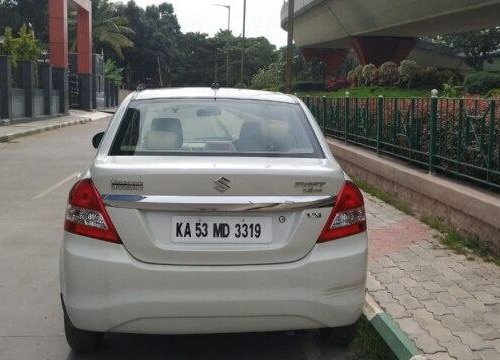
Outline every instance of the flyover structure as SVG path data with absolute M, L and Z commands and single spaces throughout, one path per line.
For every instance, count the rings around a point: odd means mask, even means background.
M 299 0 L 295 0 L 294 27 L 294 39 L 297 46 L 301 48 L 306 59 L 317 58 L 326 64 L 327 75 L 335 75 L 350 49 L 355 50 L 359 63 L 380 65 L 384 62 L 391 61 L 398 63 L 405 59 L 415 46 L 418 37 L 462 32 L 479 29 L 500 24 L 500 0 Z M 288 4 L 284 3 L 281 15 L 282 27 L 286 30 L 288 22 Z

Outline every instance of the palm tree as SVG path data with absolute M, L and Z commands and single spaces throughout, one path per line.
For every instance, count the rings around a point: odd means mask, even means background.
M 107 0 L 92 0 L 93 22 L 93 38 L 96 43 L 108 46 L 112 49 L 120 59 L 124 59 L 122 50 L 125 48 L 129 48 L 134 46 L 134 44 L 130 39 L 135 33 L 132 29 L 128 27 L 128 21 L 125 17 L 117 16 L 116 6 Z
M 109 2 L 109 0 L 92 0 L 92 29 L 93 39 L 96 47 L 100 47 L 105 46 L 110 48 L 115 52 L 116 56 L 122 60 L 124 59 L 122 49 L 129 48 L 135 46 L 130 37 L 136 34 L 132 29 L 128 27 L 128 22 L 127 18 L 118 15 L 116 5 Z M 71 46 L 72 51 L 76 50 L 76 21 L 74 16 L 69 22 L 70 30 L 70 36 L 73 40 Z

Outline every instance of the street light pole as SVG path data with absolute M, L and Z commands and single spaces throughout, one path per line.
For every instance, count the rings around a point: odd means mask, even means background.
M 289 0 L 288 7 L 288 41 L 287 45 L 286 68 L 286 89 L 287 93 L 291 93 L 293 89 L 292 83 L 293 71 L 292 65 L 293 63 L 293 44 L 294 22 L 294 0 Z
M 229 39 L 228 41 L 226 51 L 226 87 L 229 87 L 230 73 L 229 65 L 230 61 L 229 48 Z M 213 4 L 213 5 L 225 8 L 228 10 L 228 27 L 227 29 L 228 33 L 228 37 L 230 32 L 231 24 L 231 6 L 229 5 L 217 4 Z
M 246 6 L 247 2 L 248 1 L 244 0 L 243 7 L 243 28 L 242 35 L 243 41 L 242 45 L 241 58 L 240 81 L 240 84 L 244 84 L 244 71 L 245 51 L 245 42 L 246 36 L 245 38 L 246 28 Z

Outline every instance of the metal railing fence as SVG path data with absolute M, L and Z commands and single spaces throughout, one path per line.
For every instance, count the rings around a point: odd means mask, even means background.
M 485 186 L 500 192 L 500 100 L 472 99 L 454 99 L 433 97 L 427 98 L 351 98 L 347 96 L 342 98 L 312 97 L 301 97 L 312 112 L 326 135 L 373 150 L 380 154 L 390 155 L 418 166 L 427 168 L 431 173 L 440 173 Z

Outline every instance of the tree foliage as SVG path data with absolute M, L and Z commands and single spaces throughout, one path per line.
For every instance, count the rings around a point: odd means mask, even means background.
M 48 43 L 48 0 L 0 0 L 0 32 L 3 33 L 5 28 L 10 27 L 15 33 L 26 23 L 36 34 L 40 42 L 44 43 Z
M 256 89 L 260 89 L 277 90 L 283 83 L 284 70 L 284 66 L 283 59 L 280 58 L 277 62 L 272 63 L 260 69 L 253 77 L 251 82 L 252 88 Z
M 92 12 L 93 16 L 92 29 L 93 38 L 97 49 L 103 47 L 111 48 L 118 58 L 123 59 L 123 48 L 133 48 L 134 44 L 131 38 L 135 33 L 132 29 L 128 27 L 128 20 L 123 16 L 118 16 L 116 5 L 106 0 L 92 0 Z
M 133 1 L 92 0 L 94 51 L 98 53 L 103 52 L 106 59 L 112 59 L 118 68 L 123 68 L 124 81 L 130 89 L 140 84 L 150 87 L 162 86 L 209 86 L 215 79 L 225 86 L 234 86 L 240 83 L 241 56 L 244 52 L 243 86 L 249 86 L 253 76 L 261 69 L 278 60 L 280 53 L 268 40 L 262 37 L 244 39 L 222 30 L 214 36 L 198 33 L 182 34 L 173 6 L 167 2 L 142 8 Z M 41 43 L 48 47 L 48 29 L 47 0 L 0 0 L 0 32 L 9 25 L 15 32 L 22 26 L 23 21 L 31 23 Z M 70 38 L 76 51 L 76 24 L 75 13 L 70 11 Z M 224 82 L 229 71 L 229 84 Z M 225 61 L 229 53 L 229 64 Z
M 477 71 L 483 70 L 485 61 L 493 54 L 500 50 L 500 27 L 494 27 L 476 31 L 472 31 L 459 34 L 445 35 L 437 36 L 430 39 L 433 43 L 451 48 L 458 53 L 462 53 L 465 57 L 466 63 Z

